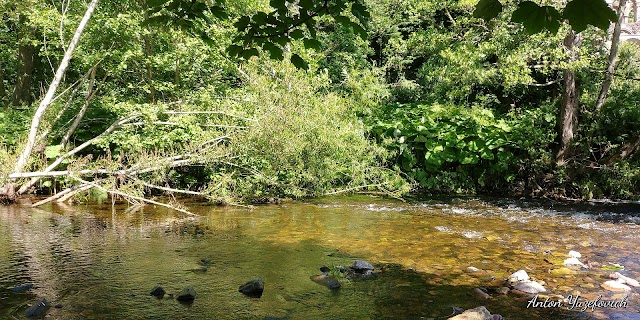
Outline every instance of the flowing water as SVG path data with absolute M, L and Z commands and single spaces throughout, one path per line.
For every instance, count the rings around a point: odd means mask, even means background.
M 604 204 L 578 207 L 551 203 L 483 199 L 439 199 L 407 203 L 367 198 L 331 198 L 305 203 L 260 206 L 251 210 L 192 203 L 188 207 L 199 217 L 188 217 L 162 208 L 101 205 L 51 206 L 39 208 L 0 206 L 0 319 L 23 319 L 25 311 L 35 300 L 43 297 L 60 308 L 49 308 L 45 319 L 448 319 L 454 306 L 467 309 L 483 305 L 508 319 L 639 319 L 640 301 L 637 287 L 628 293 L 611 292 L 600 287 L 616 264 L 624 268 L 620 273 L 640 280 L 640 245 L 639 206 Z M 533 278 L 543 281 L 550 294 L 567 296 L 579 294 L 582 299 L 626 300 L 627 308 L 598 308 L 581 312 L 567 306 L 551 308 L 527 308 L 530 296 L 492 294 L 490 299 L 482 300 L 472 294 L 474 288 L 498 286 L 512 273 L 523 268 Z M 310 280 L 321 266 L 349 265 L 356 259 L 364 259 L 375 265 L 377 276 L 371 280 L 351 281 L 342 279 L 342 289 L 333 291 Z M 158 284 L 174 295 L 188 285 L 195 287 L 197 296 L 193 304 L 182 304 L 168 296 L 158 299 L 148 294 Z M 239 286 L 256 277 L 265 281 L 265 292 L 260 299 L 246 297 L 237 291 Z M 589 268 L 574 272 L 561 268 L 569 250 L 579 251 Z M 16 293 L 8 289 L 26 283 L 33 283 L 32 290 Z M 208 270 L 204 271 L 201 259 L 210 259 Z M 466 271 L 472 266 L 481 270 L 476 272 Z

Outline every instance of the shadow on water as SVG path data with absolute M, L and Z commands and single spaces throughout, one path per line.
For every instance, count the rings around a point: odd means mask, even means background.
M 498 216 L 485 216 L 482 221 L 472 214 L 448 214 L 464 204 L 465 210 L 478 211 L 474 202 L 406 204 L 367 200 L 367 202 L 348 200 L 328 200 L 315 203 L 260 207 L 252 211 L 194 205 L 193 211 L 202 215 L 199 219 L 181 218 L 168 211 L 149 207 L 130 214 L 122 214 L 125 209 L 96 206 L 63 207 L 53 206 L 43 209 L 0 207 L 0 311 L 0 318 L 21 319 L 29 303 L 42 296 L 63 307 L 49 309 L 47 319 L 427 319 L 447 319 L 452 307 L 472 308 L 482 305 L 508 319 L 605 319 L 613 314 L 579 313 L 559 308 L 526 308 L 528 297 L 495 294 L 487 301 L 472 296 L 473 289 L 486 285 L 492 276 L 503 279 L 516 269 L 523 268 L 547 281 L 557 280 L 559 290 L 568 287 L 573 278 L 551 279 L 544 274 L 550 267 L 534 265 L 542 260 L 542 244 L 529 239 L 533 233 L 544 237 L 546 233 L 578 235 L 575 241 L 594 241 L 593 236 L 577 234 L 575 230 L 543 219 L 541 228 L 530 230 Z M 364 281 L 343 281 L 341 290 L 332 291 L 311 281 L 309 276 L 319 273 L 319 266 L 349 265 L 356 257 L 376 264 L 377 278 Z M 155 285 L 162 285 L 169 294 L 176 294 L 186 286 L 193 285 L 198 295 L 192 305 L 183 305 L 170 298 L 157 299 L 148 294 Z M 265 281 L 265 291 L 261 299 L 248 298 L 238 292 L 239 285 L 258 276 Z M 24 293 L 14 293 L 6 289 L 23 283 L 34 283 L 34 288 Z M 464 268 L 473 264 L 484 270 L 476 275 L 465 273 Z M 524 238 L 539 250 L 530 253 L 522 248 Z M 553 249 L 566 250 L 566 242 Z

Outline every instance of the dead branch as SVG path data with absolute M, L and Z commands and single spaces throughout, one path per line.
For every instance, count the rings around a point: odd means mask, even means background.
M 129 121 L 139 117 L 139 115 L 133 115 L 115 122 L 101 134 L 87 141 L 80 145 L 63 155 L 59 157 L 50 165 L 42 172 L 48 172 L 54 169 L 67 158 L 75 154 L 90 145 L 96 140 L 112 132 L 121 127 Z M 33 177 L 29 182 L 25 184 L 18 190 L 18 195 L 23 193 L 36 183 L 40 179 L 37 177 Z
M 122 192 L 115 190 L 109 190 L 95 183 L 87 181 L 77 177 L 71 177 L 75 179 L 83 184 L 87 184 L 91 185 L 96 188 L 108 193 L 112 195 L 116 195 L 135 200 L 145 203 L 148 203 L 160 206 L 181 212 L 191 216 L 198 217 L 199 216 L 189 211 L 167 204 L 152 200 L 139 197 Z

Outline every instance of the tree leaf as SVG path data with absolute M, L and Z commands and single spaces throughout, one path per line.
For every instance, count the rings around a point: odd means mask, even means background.
M 308 63 L 302 58 L 298 55 L 294 53 L 291 57 L 290 59 L 294 66 L 299 69 L 308 70 Z
M 243 50 L 241 54 L 241 57 L 247 60 L 254 56 L 258 56 L 259 54 L 258 50 L 255 48 L 249 48 L 251 49 Z
M 304 44 L 305 48 L 310 49 L 312 48 L 316 50 L 320 50 L 321 48 L 321 42 L 315 39 L 304 39 Z
M 298 4 L 301 7 L 309 11 L 310 11 L 314 8 L 314 4 L 313 0 L 300 0 Z
M 368 34 L 366 30 L 361 26 L 358 24 L 354 22 L 351 24 L 354 31 L 356 33 L 364 40 L 367 40 L 368 38 Z
M 155 7 L 164 5 L 165 3 L 169 1 L 170 0 L 147 0 L 146 3 L 147 7 Z
M 304 33 L 303 30 L 299 29 L 297 29 L 289 33 L 289 36 L 293 39 L 297 39 L 295 40 L 302 39 L 304 37 Z
M 526 1 L 518 4 L 518 9 L 513 12 L 511 21 L 523 24 L 527 33 L 532 34 L 538 33 L 545 29 L 555 34 L 558 30 L 560 26 L 561 15 L 556 9 L 550 6 L 543 6 L 541 7 L 537 4 L 531 1 Z
M 235 57 L 239 56 L 243 49 L 241 46 L 235 45 L 230 45 L 226 50 L 229 54 L 230 56 Z
M 497 0 L 480 0 L 476 6 L 473 15 L 475 17 L 485 19 L 483 20 L 488 21 L 498 16 L 502 11 L 503 7 L 501 3 Z
M 238 31 L 242 32 L 245 31 L 248 26 L 250 22 L 250 17 L 246 16 L 242 16 L 238 21 L 236 21 L 234 25 Z
M 271 59 L 273 59 L 281 61 L 284 59 L 283 51 L 281 48 L 270 42 L 265 42 L 263 45 L 263 49 L 267 50 L 270 54 Z
M 566 6 L 563 12 L 563 18 L 567 19 L 575 32 L 578 33 L 586 29 L 589 24 L 603 30 L 607 31 L 611 22 L 616 22 L 618 18 L 614 10 L 610 8 L 604 0 L 571 0 Z

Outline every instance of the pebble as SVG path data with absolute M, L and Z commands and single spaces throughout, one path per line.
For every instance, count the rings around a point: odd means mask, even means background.
M 629 285 L 629 286 L 640 287 L 640 283 L 636 280 L 625 276 L 619 273 L 620 272 L 616 272 L 612 274 L 610 274 L 610 278 L 615 279 L 616 279 L 620 282 Z
M 569 256 L 569 257 L 578 259 L 579 258 L 583 257 L 582 256 L 579 252 L 572 250 L 571 251 L 570 250 L 568 254 Z
M 467 267 L 466 270 L 467 272 L 474 273 L 479 271 L 481 270 L 475 267 L 471 266 L 469 267 Z

